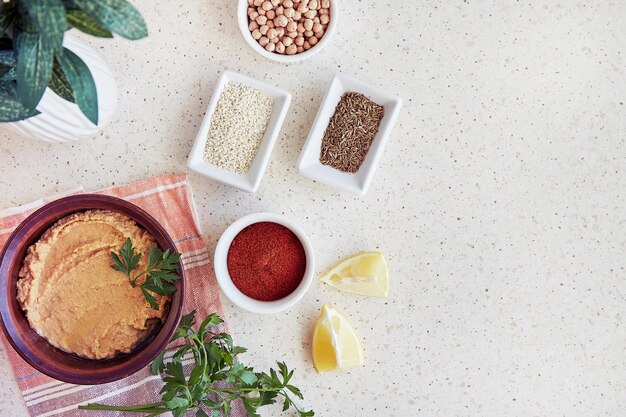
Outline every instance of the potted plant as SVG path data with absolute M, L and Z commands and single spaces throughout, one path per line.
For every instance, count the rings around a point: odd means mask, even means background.
M 115 109 L 117 99 L 115 81 L 106 64 L 93 50 L 74 38 L 64 33 L 72 27 L 90 35 L 111 39 L 114 33 L 127 39 L 134 40 L 146 37 L 148 33 L 144 20 L 136 9 L 125 0 L 0 0 L 0 68 L 0 123 L 24 135 L 47 141 L 61 141 L 74 140 L 93 135 L 109 122 Z

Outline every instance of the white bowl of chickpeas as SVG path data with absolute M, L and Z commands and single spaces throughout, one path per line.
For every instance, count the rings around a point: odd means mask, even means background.
M 309 58 L 321 50 L 330 40 L 336 28 L 338 17 L 338 0 L 239 0 L 238 9 L 238 21 L 241 33 L 249 46 L 259 54 L 269 59 L 284 63 L 290 63 L 299 61 Z

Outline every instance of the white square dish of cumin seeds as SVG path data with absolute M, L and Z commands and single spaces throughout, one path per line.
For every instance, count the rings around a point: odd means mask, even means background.
M 343 74 L 337 74 L 333 79 L 326 93 L 298 160 L 297 167 L 300 173 L 315 180 L 361 196 L 365 195 L 374 177 L 375 172 L 382 156 L 383 151 L 402 106 L 402 99 L 398 96 L 354 78 Z M 355 173 L 343 172 L 328 165 L 321 164 L 320 157 L 324 135 L 337 106 L 344 94 L 349 92 L 360 93 L 384 108 L 384 114 L 378 126 L 378 130 L 362 162 Z

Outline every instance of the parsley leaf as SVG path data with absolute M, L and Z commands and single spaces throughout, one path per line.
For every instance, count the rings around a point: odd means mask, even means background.
M 88 410 L 113 410 L 140 413 L 144 416 L 155 416 L 170 412 L 176 417 L 180 417 L 191 411 L 195 412 L 196 417 L 210 417 L 230 416 L 234 401 L 241 400 L 249 417 L 259 417 L 258 409 L 263 406 L 275 403 L 278 398 L 282 398 L 284 411 L 293 408 L 299 417 L 313 417 L 315 412 L 302 409 L 294 402 L 294 398 L 303 399 L 299 389 L 289 383 L 295 373 L 283 362 L 277 362 L 278 370 L 271 368 L 268 373 L 259 372 L 237 361 L 237 356 L 246 350 L 234 345 L 232 338 L 228 333 L 215 333 L 215 326 L 223 322 L 221 318 L 214 314 L 207 316 L 195 330 L 195 310 L 182 318 L 172 340 L 184 339 L 184 344 L 178 347 L 169 362 L 164 363 L 164 351 L 152 362 L 151 369 L 153 375 L 161 372 L 164 385 L 161 391 L 161 401 L 154 404 L 125 406 L 111 406 L 99 404 L 89 404 L 77 408 Z M 193 354 L 194 366 L 186 377 L 181 360 L 189 353 Z
M 127 238 L 119 253 L 111 252 L 111 258 L 113 262 L 112 268 L 123 273 L 128 277 L 130 284 L 134 287 L 139 286 L 145 299 L 153 309 L 158 310 L 159 306 L 157 299 L 154 295 L 167 295 L 176 292 L 176 287 L 172 284 L 181 278 L 177 271 L 181 255 L 179 253 L 170 251 L 169 249 L 163 252 L 155 245 L 151 245 L 148 255 L 148 261 L 146 269 L 138 273 L 132 273 L 138 268 L 142 255 L 136 252 L 130 238 Z M 139 281 L 143 277 L 143 282 Z

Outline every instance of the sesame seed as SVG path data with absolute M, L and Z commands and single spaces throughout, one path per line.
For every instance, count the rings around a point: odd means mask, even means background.
M 212 119 L 204 155 L 206 161 L 224 169 L 244 175 L 249 169 L 255 157 L 267 127 L 272 110 L 272 100 L 257 89 L 239 83 L 229 82 L 225 87 L 220 97 Z

